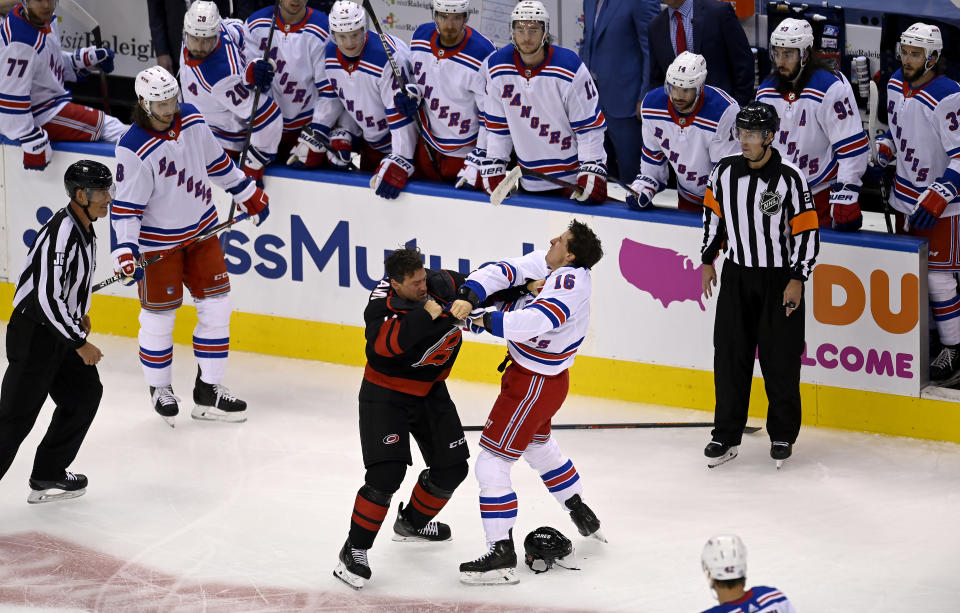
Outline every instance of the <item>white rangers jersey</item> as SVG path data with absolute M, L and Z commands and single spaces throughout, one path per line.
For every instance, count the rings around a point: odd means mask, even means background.
M 947 182 L 960 190 L 960 84 L 945 76 L 938 76 L 917 90 L 912 90 L 908 82 L 903 81 L 902 69 L 891 76 L 887 86 L 889 133 L 896 147 L 896 179 L 890 204 L 899 211 L 906 213 L 912 212 L 920 195 L 934 182 Z M 947 205 L 942 217 L 960 215 L 960 198 L 956 198 Z
M 57 16 L 53 16 L 49 25 L 39 29 L 28 22 L 22 4 L 16 6 L 0 24 L 0 133 L 14 140 L 27 135 L 53 118 L 65 104 L 71 101 L 71 95 L 64 87 L 64 81 L 75 81 L 77 77 L 73 60 L 73 54 L 63 51 L 57 26 Z
M 465 284 L 476 293 L 481 302 L 497 291 L 526 283 L 526 279 L 546 279 L 539 296 L 529 294 L 514 302 L 496 305 L 502 310 L 492 313 L 490 333 L 506 339 L 511 359 L 523 368 L 544 375 L 556 375 L 571 367 L 589 326 L 592 283 L 590 270 L 582 267 L 574 268 L 567 265 L 551 272 L 545 261 L 546 251 L 534 251 L 522 257 L 502 260 L 474 271 Z
M 797 613 L 792 604 L 783 593 L 773 587 L 761 586 L 754 586 L 743 597 L 736 601 L 718 605 L 704 611 L 702 613 Z
M 826 70 L 820 69 L 814 71 L 809 81 L 799 95 L 792 93 L 785 96 L 776 91 L 776 77 L 771 77 L 761 83 L 756 100 L 774 105 L 780 118 L 780 131 L 772 143 L 787 160 L 804 172 L 812 193 L 816 194 L 827 189 L 835 183 L 860 185 L 862 176 L 869 160 L 869 142 L 863 127 L 851 86 L 844 78 Z
M 311 122 L 323 73 L 324 48 L 329 37 L 328 18 L 326 14 L 308 7 L 304 18 L 298 24 L 285 24 L 278 15 L 270 55 L 277 65 L 276 74 L 272 82 L 270 96 L 280 107 L 283 119 L 283 132 L 299 132 L 301 128 Z M 270 6 L 254 12 L 247 20 L 244 57 L 249 61 L 264 57 L 274 9 Z
M 226 33 L 221 32 L 220 40 L 216 48 L 205 58 L 201 60 L 192 59 L 184 45 L 183 60 L 179 75 L 184 101 L 196 107 L 202 114 L 209 128 L 225 150 L 238 153 L 243 145 L 252 110 L 254 91 L 246 85 L 244 79 L 245 65 L 238 49 Z M 276 154 L 282 130 L 282 119 L 280 108 L 272 98 L 265 92 L 260 95 L 257 112 L 253 125 L 250 144 L 258 150 L 271 156 Z
M 422 137 L 434 149 L 448 156 L 464 157 L 475 147 L 486 149 L 486 130 L 481 124 L 480 117 L 485 96 L 485 77 L 482 70 L 483 62 L 495 49 L 494 44 L 476 30 L 466 26 L 464 39 L 457 47 L 450 49 L 440 46 L 436 24 L 432 22 L 420 25 L 414 33 L 410 44 L 413 80 L 419 87 L 424 99 L 421 112 L 423 126 Z
M 687 201 L 702 202 L 710 173 L 721 158 L 739 153 L 741 148 L 734 132 L 736 115 L 741 107 L 722 90 L 706 85 L 695 109 L 685 116 L 678 115 L 664 88 L 655 88 L 645 95 L 641 109 L 643 144 L 641 154 L 641 174 L 657 181 L 660 189 L 665 189 L 669 177 L 668 162 L 677 175 L 677 190 Z
M 607 162 L 603 144 L 606 121 L 598 105 L 598 95 L 590 74 L 574 51 L 553 45 L 547 47 L 545 60 L 539 67 L 527 68 L 523 64 L 511 43 L 486 59 L 487 96 L 484 104 L 483 115 L 487 131 L 487 157 L 509 160 L 511 149 L 515 149 L 520 166 L 574 183 L 580 162 L 596 161 Z M 523 176 L 521 186 L 528 191 L 541 191 L 557 189 L 554 184 L 539 179 Z
M 400 90 L 380 38 L 368 31 L 360 58 L 349 59 L 341 53 L 334 42 L 329 42 L 326 49 L 325 78 L 318 87 L 321 96 L 312 122 L 322 132 L 328 132 L 342 115 L 351 118 L 349 124 L 354 124 L 362 133 L 363 139 L 376 150 L 401 156 L 409 160 L 413 159 L 417 138 L 416 127 L 412 119 L 404 116 L 394 108 L 394 97 Z M 405 43 L 388 34 L 387 38 L 396 62 L 406 79 L 410 78 L 409 51 Z M 353 125 L 346 128 L 355 133 Z
M 194 106 L 185 103 L 168 132 L 158 133 L 133 124 L 121 138 L 116 148 L 117 166 L 115 176 L 117 195 L 111 206 L 111 251 L 123 245 L 139 246 L 140 253 L 166 249 L 197 235 L 217 224 L 218 216 L 212 198 L 211 182 L 233 194 L 240 193 L 250 182 L 226 154 Z

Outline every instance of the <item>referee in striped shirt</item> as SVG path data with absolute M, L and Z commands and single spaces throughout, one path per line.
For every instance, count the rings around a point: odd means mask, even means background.
M 801 426 L 800 369 L 804 338 L 803 284 L 811 273 L 819 248 L 818 218 L 804 175 L 797 167 L 783 159 L 777 149 L 770 146 L 780 123 L 774 106 L 756 101 L 745 105 L 736 116 L 736 130 L 743 154 L 722 158 L 711 173 L 705 196 L 702 289 L 708 299 L 717 280 L 713 263 L 721 249 L 725 256 L 717 304 L 714 333 L 715 417 L 712 440 L 704 450 L 711 467 L 735 458 L 746 422 L 755 356 L 757 351 L 769 402 L 766 427 L 771 441 L 771 455 L 779 467 L 791 454 Z
M 96 238 L 91 222 L 107 215 L 113 194 L 112 174 L 106 166 L 94 161 L 82 160 L 70 165 L 63 180 L 71 201 L 41 228 L 31 248 L 14 296 L 14 309 L 6 332 L 6 351 L 9 364 L 0 387 L 0 479 L 8 471 L 20 446 L 31 430 L 48 395 L 57 403 L 50 425 L 36 452 L 30 479 L 29 504 L 80 496 L 85 492 L 87 477 L 66 471 L 75 458 L 99 406 L 102 389 L 96 365 L 102 357 L 101 351 L 87 339 L 92 329 L 88 313 L 96 254 Z

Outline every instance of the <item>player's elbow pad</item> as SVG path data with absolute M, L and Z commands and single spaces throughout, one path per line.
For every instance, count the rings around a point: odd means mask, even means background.
M 473 307 L 477 307 L 480 301 L 479 298 L 475 292 L 464 284 L 457 288 L 456 298 L 468 301 Z

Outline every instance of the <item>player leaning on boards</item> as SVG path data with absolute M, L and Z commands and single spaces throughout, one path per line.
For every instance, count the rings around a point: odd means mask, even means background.
M 82 160 L 70 165 L 64 176 L 64 185 L 71 202 L 53 216 L 38 232 L 17 283 L 12 315 L 6 331 L 6 354 L 9 365 L 4 374 L 0 398 L 0 479 L 7 472 L 21 444 L 31 430 L 48 395 L 57 403 L 51 422 L 37 450 L 29 483 L 31 490 L 27 502 L 36 503 L 76 497 L 85 494 L 87 476 L 66 471 L 75 458 L 98 409 L 103 390 L 96 367 L 103 354 L 89 340 L 91 321 L 88 315 L 96 256 L 96 237 L 92 224 L 95 220 L 107 216 L 113 193 L 113 181 L 109 168 L 95 161 Z
M 372 292 L 364 312 L 367 362 L 359 395 L 360 436 L 366 480 L 356 496 L 347 540 L 341 550 L 334 575 L 357 590 L 372 576 L 367 554 L 390 507 L 392 496 L 401 486 L 407 465 L 411 465 L 410 436 L 417 442 L 427 468 L 421 472 L 406 507 L 401 502 L 394 528 L 394 541 L 443 541 L 451 539 L 450 526 L 433 520 L 468 473 L 468 451 L 460 419 L 444 383 L 458 355 L 462 338 L 458 321 L 442 308 L 454 299 L 456 290 L 465 278 L 455 271 L 425 269 L 418 249 L 404 248 L 393 251 L 385 261 L 386 276 Z
M 575 52 L 551 43 L 549 14 L 539 0 L 521 0 L 511 14 L 512 43 L 492 54 L 486 61 L 487 96 L 483 108 L 487 133 L 487 151 L 479 172 L 482 188 L 490 194 L 506 177 L 506 168 L 512 149 L 517 154 L 519 166 L 546 174 L 560 180 L 573 181 L 583 190 L 570 196 L 582 202 L 600 203 L 606 200 L 606 154 L 603 144 L 606 122 L 598 104 L 597 92 L 589 72 Z M 531 192 L 557 191 L 555 184 L 525 175 L 520 182 L 522 188 Z
M 746 590 L 746 576 L 747 554 L 745 546 L 737 535 L 718 535 L 709 539 L 702 550 L 701 565 L 713 593 L 720 604 L 701 613 L 796 613 L 792 604 L 783 593 L 774 587 L 756 586 Z
M 19 140 L 22 148 L 24 169 L 43 170 L 52 160 L 50 141 L 103 141 L 116 142 L 127 128 L 121 121 L 98 110 L 71 102 L 71 95 L 64 87 L 64 81 L 76 81 L 85 77 L 89 69 L 95 66 L 110 74 L 114 68 L 114 52 L 107 48 L 85 47 L 73 53 L 64 52 L 61 46 L 55 10 L 58 0 L 24 0 L 0 23 L 0 132 L 7 138 Z
M 813 195 L 820 227 L 832 227 L 839 231 L 857 231 L 863 223 L 858 201 L 862 177 L 869 159 L 869 141 L 863 127 L 852 88 L 843 76 L 830 70 L 813 49 L 814 37 L 811 25 L 803 19 L 786 18 L 780 23 L 770 35 L 770 54 L 773 65 L 772 73 L 759 87 L 757 100 L 774 106 L 780 118 L 779 132 L 773 143 L 784 159 L 788 160 L 803 172 Z
M 216 4 L 212 1 L 200 0 L 191 5 L 184 17 L 182 63 L 179 75 L 184 101 L 196 107 L 223 148 L 234 161 L 239 161 L 253 109 L 255 87 L 266 93 L 260 95 L 242 170 L 262 187 L 265 167 L 271 162 L 276 154 L 282 131 L 282 115 L 276 102 L 268 95 L 274 74 L 274 67 L 260 56 L 253 58 L 245 65 L 239 48 L 223 24 Z
M 711 441 L 704 450 L 710 468 L 735 458 L 746 423 L 755 358 L 758 354 L 769 404 L 766 425 L 771 441 L 771 455 L 778 467 L 790 456 L 801 426 L 800 369 L 804 341 L 805 309 L 802 286 L 811 274 L 819 248 L 819 233 L 816 213 L 803 173 L 771 146 L 779 125 L 776 110 L 769 104 L 751 101 L 736 116 L 736 131 L 743 153 L 722 158 L 710 176 L 704 200 L 704 237 L 702 249 L 702 290 L 709 299 L 717 280 L 713 264 L 722 248 L 725 256 L 716 310 L 714 333 L 715 420 Z
M 641 153 L 641 171 L 631 186 L 639 195 L 628 194 L 626 201 L 629 208 L 642 211 L 651 207 L 653 196 L 666 187 L 669 177 L 668 162 L 673 168 L 677 178 L 678 209 L 702 212 L 702 202 L 710 172 L 721 158 L 739 152 L 739 146 L 734 134 L 734 124 L 739 105 L 728 94 L 717 88 L 705 85 L 708 67 L 703 56 L 684 51 L 667 67 L 665 87 L 654 89 L 645 95 L 641 106 L 643 145 Z
M 929 379 L 944 386 L 955 384 L 960 378 L 960 302 L 955 275 L 960 269 L 960 254 L 955 246 L 960 238 L 960 108 L 960 84 L 943 75 L 941 32 L 937 26 L 915 23 L 901 34 L 897 50 L 903 67 L 892 75 L 887 86 L 887 107 L 890 130 L 877 139 L 878 164 L 886 166 L 896 159 L 895 185 L 890 203 L 897 214 L 897 233 L 929 239 L 928 274 L 929 300 L 943 348 L 930 365 Z
M 601 522 L 581 498 L 583 487 L 573 462 L 563 454 L 551 433 L 551 420 L 563 403 L 569 387 L 569 370 L 589 326 L 592 279 L 590 270 L 603 255 L 600 241 L 590 228 L 575 219 L 561 235 L 551 240 L 551 249 L 497 262 L 474 271 L 457 292 L 458 299 L 450 308 L 455 317 L 470 317 L 470 330 L 484 330 L 507 341 L 508 353 L 500 393 L 491 410 L 482 433 L 474 472 L 480 486 L 480 509 L 488 551 L 476 560 L 460 564 L 461 581 L 470 585 L 497 585 L 518 583 L 515 571 L 517 560 L 512 535 L 518 507 L 517 496 L 512 487 L 510 473 L 515 462 L 521 457 L 540 474 L 542 481 L 571 518 L 581 535 L 605 541 L 599 530 Z M 470 312 L 496 292 L 527 284 L 526 279 L 545 279 L 540 292 L 497 304 L 497 308 L 484 313 Z
M 218 215 L 212 200 L 212 183 L 232 194 L 233 201 L 258 224 L 268 216 L 268 196 L 230 160 L 195 107 L 178 103 L 179 88 L 173 76 L 159 65 L 140 72 L 134 81 L 138 103 L 134 110 L 134 123 L 116 146 L 117 199 L 111 208 L 112 250 L 116 271 L 128 279 L 127 285 L 137 281 L 140 301 L 139 355 L 155 411 L 172 427 L 180 409 L 172 388 L 173 334 L 176 312 L 181 305 L 184 284 L 191 292 L 199 320 L 193 335 L 194 352 L 199 365 L 193 394 L 195 406 L 191 416 L 196 419 L 237 422 L 246 421 L 246 403 L 232 395 L 222 384 L 229 347 L 230 283 L 221 246 L 216 235 L 190 246 L 145 269 L 137 265 L 141 255 L 167 250 L 217 225 Z

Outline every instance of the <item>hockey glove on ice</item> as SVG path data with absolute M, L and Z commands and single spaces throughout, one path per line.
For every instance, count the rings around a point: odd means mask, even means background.
M 930 185 L 919 197 L 915 208 L 909 219 L 911 226 L 919 230 L 926 230 L 933 227 L 944 211 L 947 205 L 957 197 L 957 191 L 953 184 L 936 182 Z
M 593 161 L 589 162 L 581 162 L 578 170 L 577 181 L 577 185 L 583 188 L 580 194 L 574 193 L 569 197 L 583 203 L 589 200 L 591 204 L 599 204 L 605 202 L 607 198 L 607 184 L 606 180 L 607 174 L 606 167 L 601 161 Z
M 408 118 L 412 118 L 416 116 L 421 101 L 421 97 L 418 88 L 413 84 L 406 84 L 401 91 L 394 95 L 394 102 L 396 110 L 402 115 Z
M 271 60 L 264 60 L 261 58 L 248 63 L 245 73 L 245 81 L 248 86 L 255 87 L 261 90 L 262 92 L 270 89 L 276 70 L 276 64 Z
M 371 179 L 370 186 L 378 196 L 388 199 L 394 199 L 398 197 L 401 191 L 405 186 L 409 177 L 414 173 L 413 163 L 402 157 L 394 154 L 389 154 L 381 160 L 376 173 Z
M 241 169 L 245 175 L 253 179 L 258 187 L 263 188 L 264 184 L 263 179 L 265 168 L 272 160 L 273 156 L 262 152 L 251 146 L 247 150 L 247 154 L 245 158 L 244 165 Z
M 457 174 L 457 181 L 454 187 L 461 189 L 467 187 L 479 190 L 483 188 L 482 182 L 480 178 L 480 168 L 486 156 L 486 151 L 482 149 L 476 148 L 466 156 L 463 166 Z
M 876 137 L 875 141 L 877 154 L 877 164 L 881 167 L 885 167 L 895 160 L 895 145 L 893 140 L 887 136 L 888 133 Z
M 351 162 L 351 157 L 353 145 L 353 135 L 347 130 L 343 128 L 336 128 L 330 134 L 330 142 L 326 154 L 328 160 L 334 169 L 343 170 L 348 169 Z
M 629 209 L 637 211 L 648 210 L 654 208 L 651 201 L 659 190 L 659 183 L 655 180 L 649 177 L 642 175 L 638 175 L 635 181 L 630 184 L 630 188 L 637 192 L 638 196 L 628 193 L 626 199 L 626 203 Z
M 139 254 L 136 247 L 122 246 L 114 250 L 111 255 L 114 257 L 114 272 L 123 276 L 122 283 L 128 286 L 133 284 L 142 279 L 144 275 L 144 269 L 138 264 Z
M 862 215 L 858 201 L 861 187 L 854 184 L 837 184 L 832 185 L 829 200 L 834 229 L 843 232 L 851 232 L 859 230 L 862 225 Z
M 506 160 L 486 158 L 480 162 L 479 177 L 483 188 L 488 194 L 492 194 L 497 187 L 506 177 Z
M 41 127 L 37 127 L 29 134 L 20 138 L 21 147 L 23 152 L 23 165 L 25 169 L 41 171 L 45 169 L 52 159 L 52 150 L 47 133 Z
M 289 166 L 300 169 L 304 168 L 308 169 L 320 167 L 326 158 L 325 152 L 326 150 L 322 142 L 315 133 L 318 132 L 323 133 L 324 128 L 318 124 L 311 124 L 310 126 L 306 126 L 301 130 L 297 144 L 292 151 L 286 163 Z

